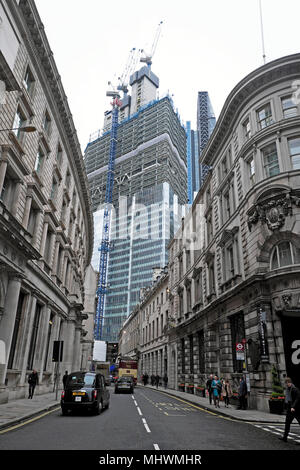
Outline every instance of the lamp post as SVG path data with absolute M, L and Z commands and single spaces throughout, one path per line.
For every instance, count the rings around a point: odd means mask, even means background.
M 26 126 L 18 128 L 0 129 L 0 132 L 4 132 L 17 130 L 21 132 L 30 133 L 35 132 L 37 129 L 33 126 Z

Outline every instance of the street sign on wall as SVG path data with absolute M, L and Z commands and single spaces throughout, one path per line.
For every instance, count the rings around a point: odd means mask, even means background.
M 244 361 L 245 359 L 245 355 L 244 344 L 242 342 L 238 342 L 237 344 L 236 342 L 236 359 L 239 360 Z

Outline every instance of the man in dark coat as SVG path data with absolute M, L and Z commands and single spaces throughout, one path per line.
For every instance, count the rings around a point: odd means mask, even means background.
M 238 409 L 246 410 L 247 406 L 247 386 L 245 378 L 244 377 L 240 379 L 239 392 L 239 405 Z
M 34 369 L 31 374 L 30 374 L 28 379 L 29 389 L 29 394 L 28 398 L 31 399 L 33 398 L 33 396 L 36 385 L 38 385 L 39 381 L 38 380 L 38 375 L 35 369 Z
M 289 377 L 285 379 L 286 386 L 285 401 L 287 407 L 287 411 L 285 425 L 285 429 L 283 437 L 278 438 L 286 442 L 290 430 L 290 426 L 295 417 L 300 425 L 300 390 L 293 384 L 291 379 Z
M 64 390 L 65 390 L 68 377 L 68 371 L 65 371 L 65 373 L 63 377 L 63 384 Z

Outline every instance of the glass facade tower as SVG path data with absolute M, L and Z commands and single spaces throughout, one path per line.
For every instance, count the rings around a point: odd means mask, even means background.
M 112 342 L 118 341 L 118 335 L 124 321 L 139 301 L 141 288 L 150 286 L 153 280 L 153 269 L 158 268 L 163 269 L 168 263 L 168 244 L 178 229 L 187 199 L 186 135 L 184 128 L 169 96 L 146 102 L 141 106 L 139 100 L 153 84 L 142 69 L 134 82 L 134 93 L 131 99 L 132 109 L 128 116 L 119 124 L 113 198 L 113 207 L 107 280 L 108 290 L 106 297 L 102 340 Z M 95 226 L 95 239 L 92 263 L 95 270 L 99 270 L 99 248 L 102 236 L 102 208 L 105 194 L 110 133 L 106 125 L 105 133 L 89 143 L 85 153 L 85 163 L 90 189 Z
M 204 180 L 210 167 L 206 165 L 201 164 L 201 155 L 214 129 L 216 122 L 216 120 L 212 105 L 207 91 L 198 92 L 197 111 L 197 127 L 199 143 L 199 149 L 200 163 L 199 167 L 200 173 L 200 186 L 202 186 Z

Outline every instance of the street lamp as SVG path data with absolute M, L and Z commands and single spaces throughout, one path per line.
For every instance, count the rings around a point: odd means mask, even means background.
M 37 129 L 33 126 L 23 126 L 25 127 L 16 128 L 4 129 L 0 129 L 0 132 L 12 131 L 17 130 L 21 132 L 30 133 L 35 132 Z

